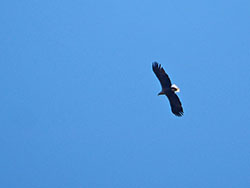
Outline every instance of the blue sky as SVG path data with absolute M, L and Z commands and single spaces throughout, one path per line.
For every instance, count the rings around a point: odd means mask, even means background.
M 60 0 L 50 1 L 25 1 L 1 1 L 0 12 L 1 29 L 0 34 L 0 87 L 0 146 L 1 150 L 0 161 L 0 187 L 17 188 L 43 188 L 48 187 L 71 188 L 163 188 L 167 187 L 182 188 L 222 188 L 248 188 L 250 184 L 250 130 L 249 100 L 250 82 L 250 33 L 250 2 L 246 0 L 162 1 L 142 0 L 112 1 L 100 1 L 81 0 L 72 1 Z M 185 115 L 181 118 L 175 117 L 170 111 L 170 106 L 165 96 L 157 96 L 161 86 L 152 71 L 151 64 L 154 60 L 160 62 L 173 81 L 181 90 L 179 96 L 183 104 Z

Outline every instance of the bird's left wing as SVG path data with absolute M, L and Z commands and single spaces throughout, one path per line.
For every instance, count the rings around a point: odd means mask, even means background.
M 167 94 L 169 95 L 165 95 L 168 97 L 170 103 L 171 109 L 172 112 L 177 116 L 182 116 L 184 114 L 181 102 L 178 96 L 173 92 L 169 93 Z

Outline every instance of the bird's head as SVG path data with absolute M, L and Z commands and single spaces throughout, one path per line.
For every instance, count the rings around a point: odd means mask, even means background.
M 176 92 L 180 92 L 180 90 L 174 83 L 171 87 L 171 90 L 176 93 Z

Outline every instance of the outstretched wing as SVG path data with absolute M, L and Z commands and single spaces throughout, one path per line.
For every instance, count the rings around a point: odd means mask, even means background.
M 171 110 L 173 113 L 174 114 L 177 116 L 182 116 L 184 114 L 183 110 L 182 105 L 179 98 L 174 92 L 171 92 L 166 95 L 168 98 L 170 103 L 171 109 Z
M 161 64 L 159 64 L 156 62 L 155 61 L 152 65 L 153 70 L 159 80 L 161 84 L 162 88 L 170 88 L 171 86 L 171 81 L 170 79 L 164 70 L 161 66 Z

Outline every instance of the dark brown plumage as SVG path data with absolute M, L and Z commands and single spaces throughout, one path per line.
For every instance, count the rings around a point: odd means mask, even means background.
M 152 65 L 153 70 L 155 74 L 159 80 L 161 84 L 162 88 L 162 91 L 157 95 L 166 95 L 169 100 L 171 108 L 171 111 L 177 116 L 181 116 L 184 114 L 183 110 L 182 105 L 179 98 L 178 97 L 175 93 L 176 92 L 180 91 L 179 90 L 176 85 L 172 85 L 169 77 L 161 66 L 161 65 L 156 62 L 155 61 Z

